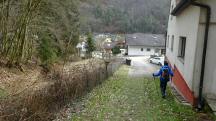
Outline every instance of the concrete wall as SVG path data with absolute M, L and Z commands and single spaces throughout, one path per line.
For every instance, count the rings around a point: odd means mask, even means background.
M 187 84 L 195 97 L 198 97 L 201 69 L 202 60 L 202 56 L 204 40 L 205 25 L 206 21 L 205 22 L 206 16 L 206 10 L 199 7 L 191 6 L 184 10 L 182 14 L 177 17 L 170 17 L 168 26 L 169 44 L 167 48 L 167 56 L 172 66 L 177 68 Z M 210 5 L 212 10 L 211 13 L 211 19 L 209 36 L 207 53 L 206 60 L 205 74 L 204 81 L 204 87 L 203 91 L 205 97 L 216 98 L 216 53 L 216 16 L 216 0 L 199 0 L 199 2 Z M 185 58 L 184 62 L 179 61 L 178 56 L 177 58 L 178 53 L 179 41 L 179 36 L 183 36 L 187 37 L 186 52 Z M 174 41 L 174 50 L 173 52 L 170 50 L 171 46 L 172 34 L 175 38 Z M 175 6 L 175 0 L 171 0 L 171 4 Z
M 186 82 L 188 86 L 192 91 L 196 91 L 197 90 L 193 90 L 193 82 L 194 68 L 196 51 L 197 37 L 200 13 L 200 8 L 191 6 L 185 10 L 182 14 L 176 17 L 172 17 L 172 21 L 171 19 L 171 15 L 169 19 L 168 29 L 169 41 L 169 45 L 167 49 L 167 56 L 172 66 L 174 67 L 174 64 L 179 71 L 182 76 Z M 182 36 L 187 38 L 186 43 L 185 57 L 184 61 L 181 61 L 178 57 L 179 40 L 181 36 Z M 173 34 L 174 36 L 174 49 L 175 50 L 171 51 L 171 39 Z M 175 1 L 177 0 L 172 0 L 171 5 L 172 3 L 175 7 Z
M 206 64 L 205 70 L 204 85 L 204 92 L 203 92 L 205 97 L 214 98 L 216 98 L 216 64 L 216 0 L 201 0 L 201 2 L 206 4 L 210 5 L 212 10 L 211 13 L 211 20 L 209 34 L 208 47 L 207 51 Z M 206 13 L 204 9 L 202 9 L 200 20 L 200 32 L 199 34 L 204 36 L 205 21 L 205 17 Z M 203 38 L 204 37 L 200 38 L 203 39 Z M 203 42 L 199 43 L 202 44 L 202 43 Z
M 128 55 L 131 56 L 142 56 L 140 55 L 144 56 L 148 56 L 153 55 L 158 53 L 155 53 L 156 48 L 152 47 L 140 46 L 128 46 Z M 152 49 L 149 51 L 147 51 L 147 48 Z M 143 51 L 141 51 L 141 48 L 143 48 Z M 161 51 L 162 50 L 160 50 L 159 54 Z M 161 49 L 162 48 L 158 48 L 160 49 Z

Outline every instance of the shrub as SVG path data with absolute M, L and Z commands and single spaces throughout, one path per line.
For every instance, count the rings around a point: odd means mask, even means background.
M 113 54 L 115 55 L 121 53 L 120 47 L 119 46 L 115 46 L 112 50 Z
M 39 51 L 38 49 L 40 59 L 43 66 L 49 66 L 49 65 L 54 63 L 56 61 L 57 57 L 57 50 L 54 46 L 54 43 L 52 42 L 52 38 L 49 34 L 45 33 L 47 34 L 42 35 L 41 41 L 39 47 Z

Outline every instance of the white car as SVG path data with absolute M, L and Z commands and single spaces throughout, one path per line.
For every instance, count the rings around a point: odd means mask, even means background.
M 164 65 L 164 59 L 166 58 L 162 57 L 152 57 L 154 58 L 150 58 L 149 62 L 155 64 L 162 66 Z

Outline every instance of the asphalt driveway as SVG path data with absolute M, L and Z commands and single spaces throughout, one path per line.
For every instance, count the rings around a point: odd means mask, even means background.
M 129 76 L 132 77 L 150 77 L 153 75 L 151 74 L 159 70 L 160 66 L 153 64 L 149 63 L 149 57 L 147 56 L 141 56 L 139 57 L 130 57 L 131 61 L 132 60 L 131 62 L 131 66 L 129 70 Z

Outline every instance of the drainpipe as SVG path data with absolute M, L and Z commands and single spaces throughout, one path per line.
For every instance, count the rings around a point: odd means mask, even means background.
M 166 30 L 165 37 L 165 57 L 166 55 L 166 50 L 167 48 L 166 49 L 167 45 L 167 41 L 168 37 L 167 39 L 168 33 Z
M 202 58 L 201 73 L 200 77 L 199 92 L 198 103 L 198 107 L 196 107 L 200 110 L 202 110 L 204 106 L 203 90 L 204 77 L 205 73 L 206 58 L 208 43 L 209 28 L 210 24 L 211 14 L 211 7 L 208 5 L 200 3 L 195 2 L 191 2 L 191 5 L 196 6 L 203 8 L 207 10 L 206 17 L 206 23 L 205 27 L 206 25 L 205 29 L 204 42 L 203 53 Z

